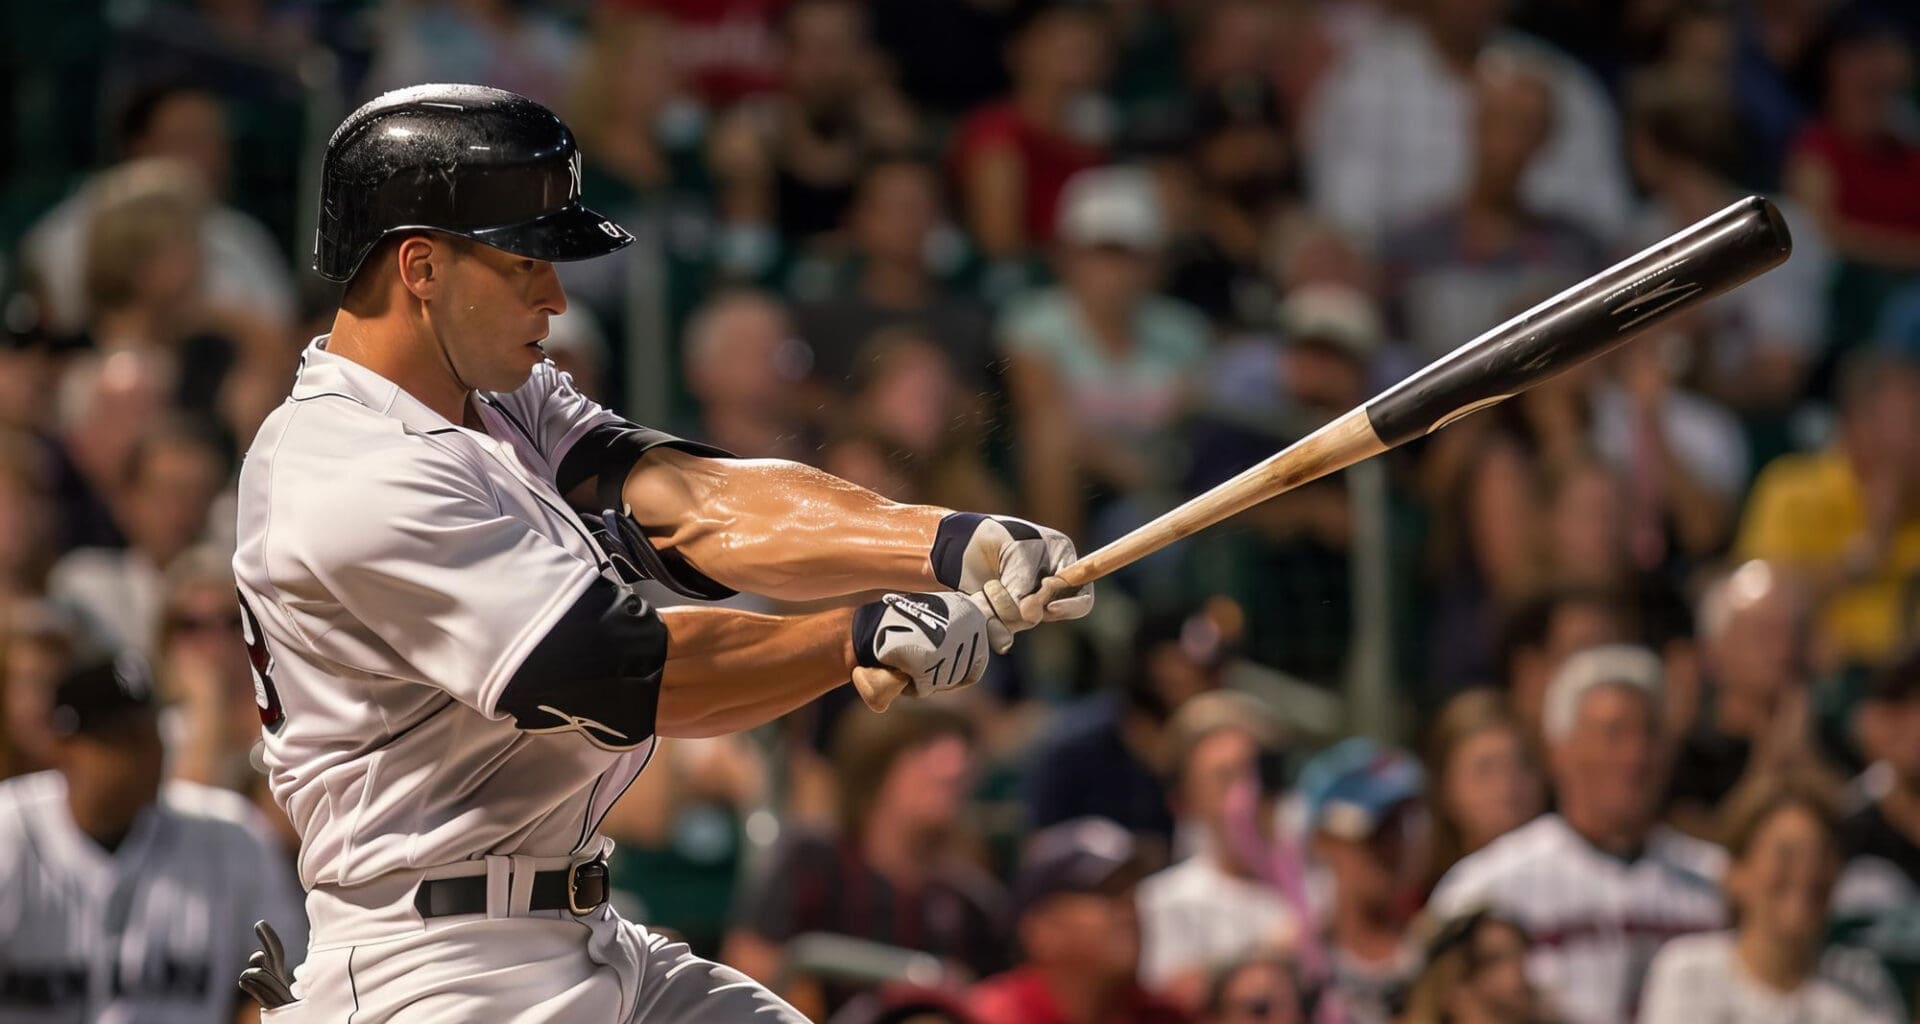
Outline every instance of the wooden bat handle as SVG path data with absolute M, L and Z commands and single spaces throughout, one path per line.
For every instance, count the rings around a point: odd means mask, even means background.
M 1363 406 L 1352 410 L 1290 446 L 1069 565 L 1057 577 L 1068 587 L 1084 586 L 1171 544 L 1275 496 L 1387 450 L 1372 428 Z

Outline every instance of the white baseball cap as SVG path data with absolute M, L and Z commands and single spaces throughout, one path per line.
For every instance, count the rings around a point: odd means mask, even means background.
M 1546 690 L 1542 720 L 1544 734 L 1550 740 L 1558 740 L 1569 734 L 1577 721 L 1580 705 L 1586 694 L 1597 687 L 1609 685 L 1626 687 L 1643 691 L 1657 715 L 1661 705 L 1664 685 L 1662 664 L 1658 656 L 1648 648 L 1627 644 L 1610 644 L 1587 648 L 1569 656 L 1554 674 Z
M 1114 166 L 1088 169 L 1069 178 L 1061 194 L 1056 231 L 1059 241 L 1078 246 L 1118 246 L 1148 252 L 1159 250 L 1165 242 L 1166 227 L 1155 182 L 1148 171 L 1135 167 Z

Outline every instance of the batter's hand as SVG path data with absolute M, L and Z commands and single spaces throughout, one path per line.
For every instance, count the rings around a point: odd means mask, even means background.
M 852 627 L 856 664 L 863 670 L 890 670 L 908 680 L 908 691 L 919 697 L 976 683 L 984 672 L 989 656 L 987 625 L 989 614 L 980 599 L 957 593 L 890 593 L 855 610 Z
M 988 626 L 994 652 L 1004 654 L 1012 647 L 1013 635 L 1043 622 L 1080 618 L 1091 610 L 1094 599 L 1091 587 L 1069 590 L 1054 577 L 1077 557 L 1073 542 L 1062 532 L 1013 517 L 989 516 L 973 513 L 954 513 L 942 519 L 930 558 L 936 578 L 944 585 L 982 598 L 992 613 Z

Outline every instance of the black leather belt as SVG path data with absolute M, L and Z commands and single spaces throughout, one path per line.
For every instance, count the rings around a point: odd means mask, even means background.
M 531 911 L 566 910 L 577 916 L 590 914 L 608 901 L 610 894 L 610 873 L 605 860 L 593 860 L 572 865 L 566 869 L 536 872 L 531 889 L 529 907 Z M 487 913 L 488 878 L 485 874 L 471 876 L 423 881 L 416 891 L 415 907 L 423 918 Z

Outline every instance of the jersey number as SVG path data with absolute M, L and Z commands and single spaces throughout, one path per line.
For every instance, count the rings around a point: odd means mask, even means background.
M 236 592 L 241 614 L 242 636 L 248 652 L 251 666 L 256 702 L 262 724 L 269 732 L 278 732 L 285 718 L 279 696 L 272 680 L 273 658 L 266 645 L 264 635 L 255 615 L 242 594 Z

